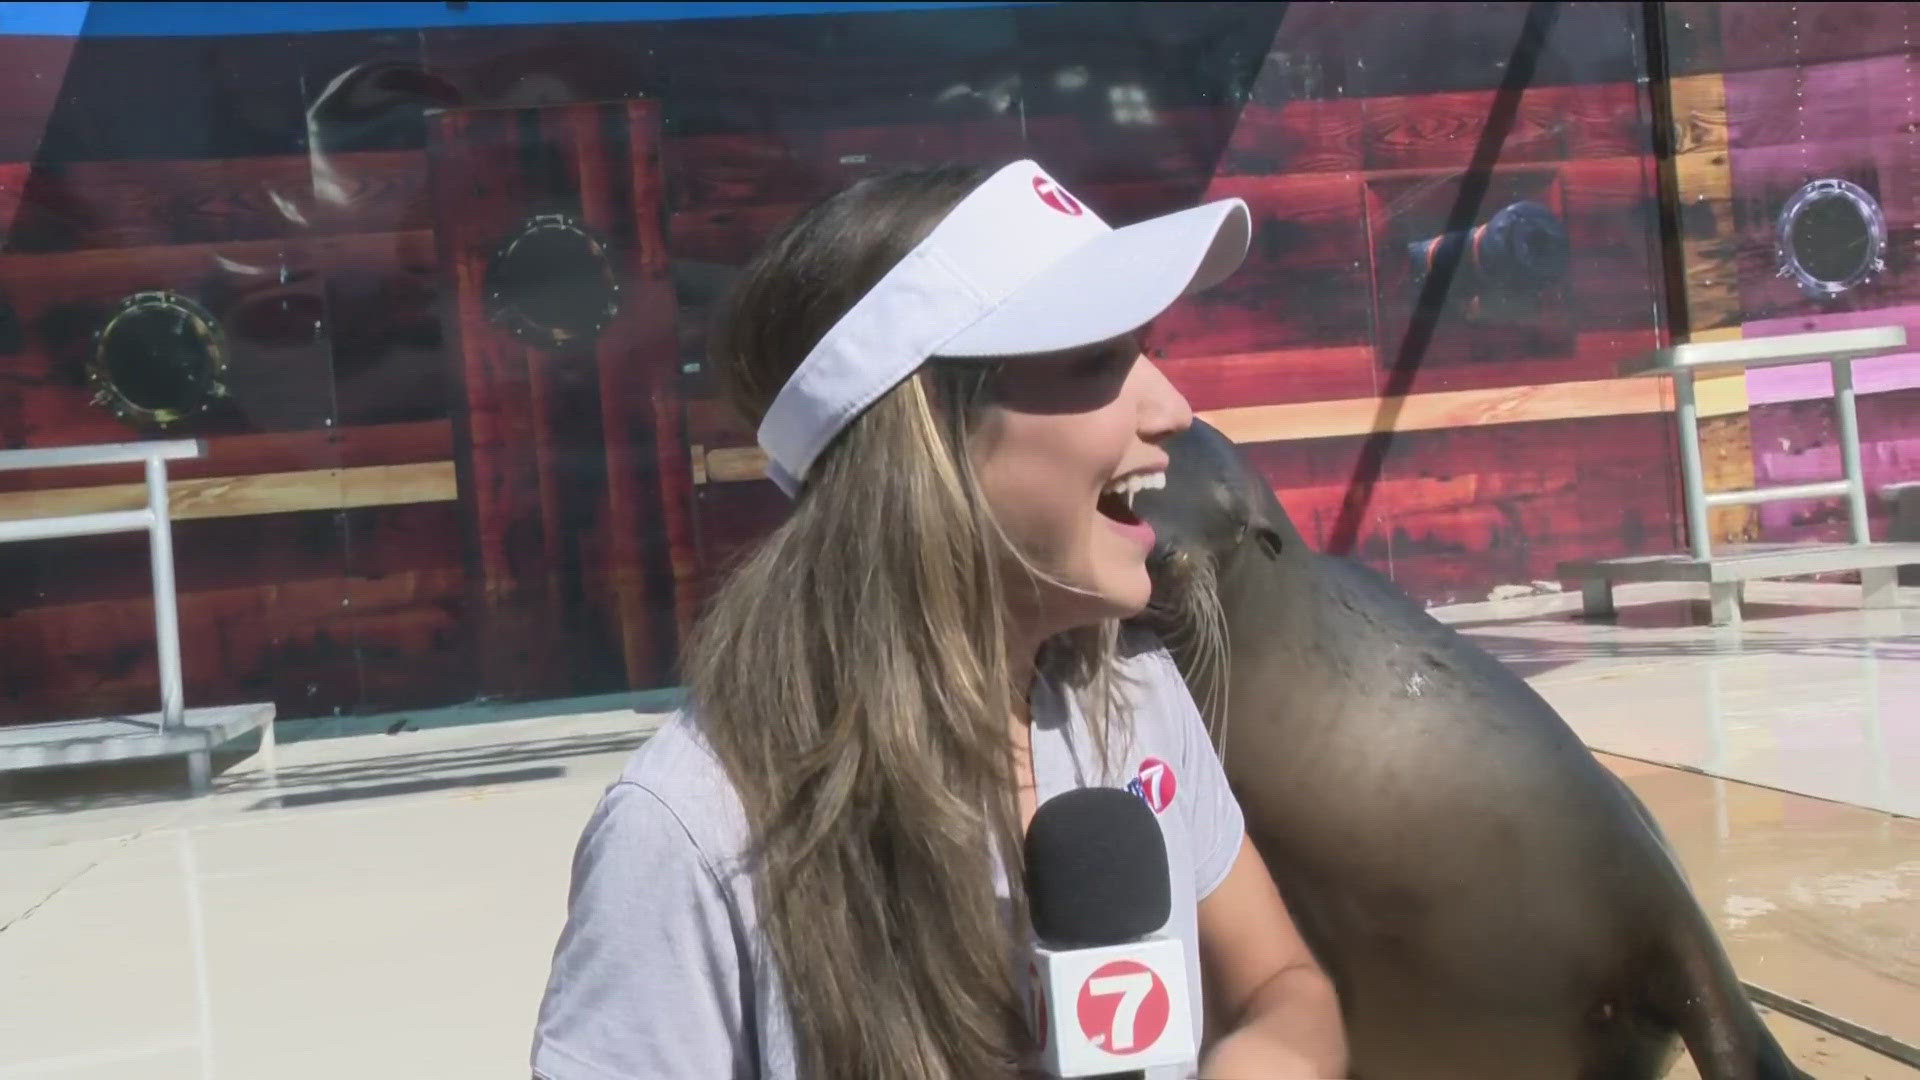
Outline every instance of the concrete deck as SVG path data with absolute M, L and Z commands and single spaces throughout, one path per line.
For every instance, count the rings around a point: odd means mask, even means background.
M 341 1076 L 524 1079 L 531 1024 L 564 908 L 571 851 L 589 809 L 657 718 L 618 712 L 280 744 L 277 785 L 241 750 L 220 757 L 212 796 L 185 800 L 171 762 L 19 774 L 0 812 L 0 1077 L 117 1080 L 223 1077 L 333 1080 Z M 1896 611 L 1859 611 L 1856 588 L 1758 584 L 1748 622 L 1739 631 L 1690 625 L 1694 601 L 1633 602 L 1611 626 L 1573 620 L 1577 594 L 1446 612 L 1532 680 L 1658 815 L 1745 978 L 1911 1043 L 1920 1043 L 1920 820 L 1913 819 L 1920 780 L 1920 605 L 1909 591 Z M 1769 1019 L 1799 1064 L 1817 1077 L 1920 1080 L 1920 1073 L 1777 1015 Z M 1695 1076 L 1683 1060 L 1671 1076 Z

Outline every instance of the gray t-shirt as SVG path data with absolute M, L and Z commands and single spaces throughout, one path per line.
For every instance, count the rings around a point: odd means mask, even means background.
M 539 1013 L 532 1053 L 533 1071 L 541 1080 L 636 1080 L 640 1078 L 791 1080 L 796 1076 L 792 1036 L 773 959 L 756 931 L 753 883 L 741 864 L 748 837 L 743 811 L 730 783 L 688 716 L 675 715 L 637 751 L 595 809 L 575 852 L 568 911 Z M 1083 786 L 1128 787 L 1155 809 L 1167 841 L 1173 913 L 1165 932 L 1184 941 L 1195 1035 L 1204 1030 L 1195 906 L 1224 879 L 1239 849 L 1244 823 L 1187 689 L 1164 650 L 1149 646 L 1123 662 L 1132 731 L 1110 755 L 1115 775 L 1103 775 L 1078 703 L 1047 679 L 1038 680 L 1033 698 L 1033 761 L 1038 801 Z M 1191 1066 L 1149 1072 L 1155 1078 L 1191 1075 Z M 996 873 L 997 889 L 1006 897 L 1005 874 Z

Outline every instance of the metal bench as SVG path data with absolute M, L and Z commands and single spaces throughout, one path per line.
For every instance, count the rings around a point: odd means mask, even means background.
M 1905 328 L 1893 326 L 1680 345 L 1657 351 L 1621 372 L 1631 376 L 1671 376 L 1673 380 L 1689 553 L 1562 562 L 1557 569 L 1561 579 L 1582 588 L 1584 615 L 1596 617 L 1614 614 L 1612 587 L 1620 582 L 1691 581 L 1708 585 L 1711 623 L 1737 626 L 1744 581 L 1844 571 L 1860 572 L 1864 607 L 1894 607 L 1900 566 L 1920 566 L 1920 541 L 1870 542 L 1866 490 L 1862 474 L 1851 363 L 1856 359 L 1900 351 L 1906 347 Z M 1709 493 L 1704 490 L 1694 379 L 1704 373 L 1722 373 L 1755 367 L 1806 363 L 1821 360 L 1830 362 L 1844 478 L 1838 480 Z M 1708 508 L 1830 496 L 1846 497 L 1852 543 L 1731 545 L 1718 553 L 1711 549 L 1707 520 Z
M 0 772 L 176 756 L 187 757 L 190 790 L 199 796 L 211 788 L 211 751 L 256 728 L 260 730 L 263 764 L 272 772 L 274 705 L 269 702 L 191 709 L 184 706 L 166 461 L 198 458 L 205 451 L 196 439 L 55 448 L 0 451 L 0 471 L 145 463 L 146 504 L 141 508 L 61 516 L 0 520 L 0 543 L 86 536 L 145 530 L 149 536 L 161 708 L 155 713 L 0 726 Z

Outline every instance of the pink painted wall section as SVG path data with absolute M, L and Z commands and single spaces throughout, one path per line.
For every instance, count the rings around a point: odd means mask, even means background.
M 1897 325 L 1904 326 L 1915 351 L 1857 361 L 1853 365 L 1856 394 L 1868 395 L 1920 387 L 1920 304 L 1895 307 L 1753 321 L 1742 326 L 1743 337 L 1756 338 L 1807 332 L 1820 332 Z M 1830 398 L 1832 393 L 1831 366 L 1825 363 L 1750 370 L 1746 378 L 1749 400 L 1754 405 Z M 1871 439 L 1871 434 L 1863 429 L 1862 441 Z
M 1750 338 L 1895 325 L 1906 327 L 1912 351 L 1853 363 L 1863 468 L 1870 495 L 1870 535 L 1885 540 L 1888 509 L 1877 496 L 1881 486 L 1920 477 L 1920 57 L 1912 50 L 1920 9 L 1900 4 L 1806 5 L 1739 3 L 1718 6 L 1722 29 L 1738 283 L 1743 336 Z M 1778 274 L 1776 223 L 1782 205 L 1802 184 L 1826 177 L 1857 183 L 1880 203 L 1888 228 L 1885 269 L 1878 277 L 1836 298 L 1812 298 Z M 1751 370 L 1746 374 L 1756 484 L 1761 487 L 1837 479 L 1842 474 L 1829 364 Z M 1772 542 L 1840 542 L 1850 539 L 1845 500 L 1836 498 L 1760 505 L 1760 539 Z
M 1750 415 L 1758 487 L 1838 479 L 1842 474 L 1836 422 L 1832 408 L 1823 401 L 1794 401 L 1754 406 Z M 1860 398 L 1857 405 L 1862 441 L 1862 466 L 1869 493 L 1870 529 L 1873 540 L 1885 540 L 1890 509 L 1878 497 L 1879 489 L 1897 481 L 1920 480 L 1920 389 L 1904 389 Z M 1844 500 L 1836 498 L 1763 504 L 1759 508 L 1762 539 L 1771 542 L 1819 541 L 1844 542 L 1849 536 Z

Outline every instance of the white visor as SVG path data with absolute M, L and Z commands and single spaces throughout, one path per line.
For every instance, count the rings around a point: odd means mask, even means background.
M 825 334 L 783 387 L 759 426 L 758 441 L 769 458 L 768 473 L 790 497 L 798 491 L 818 455 L 851 420 L 934 356 L 985 357 L 1049 353 L 1095 344 L 1145 326 L 1182 296 L 1212 286 L 1233 272 L 1245 257 L 1250 238 L 1250 215 L 1242 199 L 1226 199 L 1114 230 L 1049 177 L 1036 163 L 1024 160 L 1003 167 L 965 198 Z

